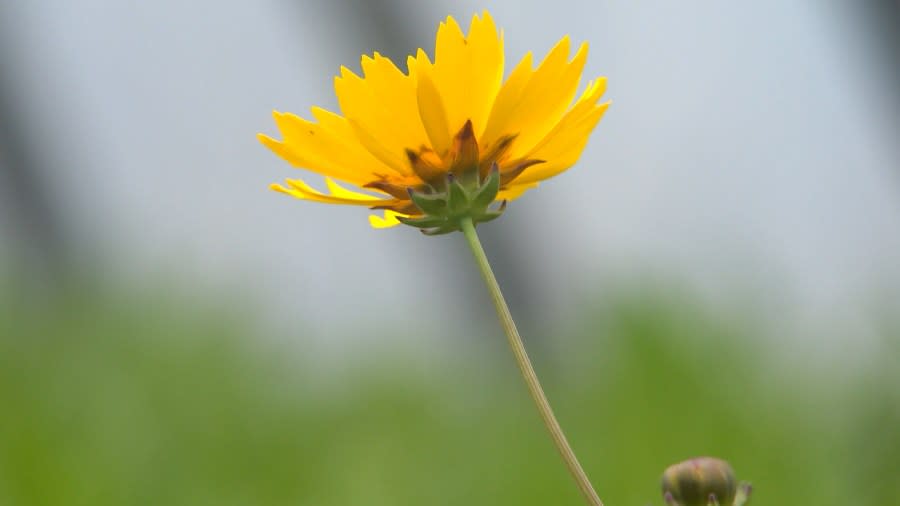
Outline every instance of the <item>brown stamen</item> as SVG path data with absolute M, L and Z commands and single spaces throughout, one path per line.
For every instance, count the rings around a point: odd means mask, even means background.
M 502 158 L 504 158 L 516 137 L 515 135 L 501 137 L 489 148 L 486 154 L 482 157 L 479 168 L 479 174 L 482 181 L 489 174 L 492 164 L 496 162 L 499 163 Z
M 406 153 L 413 170 L 420 179 L 426 183 L 433 185 L 441 183 L 447 172 L 445 168 L 440 165 L 435 164 L 431 156 L 426 155 L 431 151 L 422 151 L 419 153 L 407 148 Z
M 396 200 L 398 201 L 388 201 L 387 203 L 371 206 L 370 209 L 377 210 L 375 209 L 384 210 L 390 210 L 410 216 L 416 216 L 422 214 L 421 210 L 410 200 L 402 201 Z
M 526 169 L 536 164 L 545 163 L 545 160 L 531 159 L 522 159 L 511 162 L 501 169 L 500 178 L 500 183 L 501 187 L 505 186 L 516 178 Z
M 451 167 L 452 173 L 458 177 L 466 177 L 470 174 L 474 174 L 478 167 L 479 163 L 479 148 L 474 133 L 473 126 L 471 120 L 467 120 L 464 126 L 457 134 L 454 139 L 451 154 Z
M 408 200 L 408 189 L 410 186 L 390 182 L 386 180 L 381 180 L 377 181 L 373 181 L 362 186 L 365 188 L 373 188 L 384 192 L 400 200 Z

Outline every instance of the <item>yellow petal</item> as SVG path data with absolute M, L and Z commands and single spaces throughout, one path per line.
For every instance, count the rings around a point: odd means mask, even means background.
M 499 138 L 506 134 L 504 130 L 512 113 L 518 105 L 524 90 L 532 76 L 533 55 L 529 51 L 515 67 L 500 90 L 492 107 L 487 124 L 483 132 L 479 134 L 479 144 L 485 146 L 493 145 Z
M 348 138 L 340 132 L 334 132 L 322 125 L 311 122 L 292 114 L 276 112 L 272 114 L 285 140 L 279 141 L 262 134 L 258 134 L 259 141 L 278 155 L 296 167 L 303 168 L 319 174 L 330 176 L 356 184 L 362 184 L 373 179 L 373 173 L 385 172 L 386 167 L 364 150 L 360 149 L 354 138 Z
M 546 157 L 547 163 L 536 165 L 525 170 L 514 182 L 520 184 L 525 184 L 550 178 L 566 170 L 576 163 L 586 145 L 590 135 L 610 104 L 610 101 L 599 105 L 593 105 L 584 113 L 568 117 L 559 124 L 548 141 L 534 151 L 534 156 Z
M 551 130 L 564 114 L 574 98 L 589 48 L 586 43 L 582 44 L 570 62 L 569 58 L 571 41 L 566 35 L 550 51 L 535 71 L 522 67 L 516 81 L 512 81 L 512 76 L 501 92 L 491 113 L 488 129 L 485 134 L 485 141 L 489 142 L 503 135 L 518 134 L 510 153 L 511 157 L 518 158 L 528 151 Z
M 472 18 L 467 36 L 463 34 L 456 20 L 449 16 L 439 27 L 435 43 L 434 80 L 446 108 L 448 124 L 451 135 L 460 129 L 467 120 L 471 120 L 476 133 L 483 132 L 491 106 L 501 86 L 503 73 L 503 40 L 490 15 L 486 11 L 480 16 L 476 15 Z
M 409 169 L 403 162 L 404 149 L 426 143 L 428 139 L 418 118 L 415 79 L 404 74 L 387 59 L 376 54 L 374 58 L 364 57 L 362 63 L 365 74 L 365 80 L 343 66 L 340 75 L 335 78 L 334 84 L 341 110 L 363 144 L 374 156 L 400 173 L 410 173 Z
M 296 198 L 323 203 L 353 205 L 371 206 L 384 204 L 385 199 L 381 199 L 367 195 L 350 191 L 339 187 L 332 182 L 331 184 L 338 188 L 338 193 L 332 190 L 330 194 L 325 194 L 316 190 L 303 181 L 298 179 L 286 179 L 287 187 L 276 184 L 270 185 L 270 189 L 290 195 Z
M 398 145 L 402 145 L 404 149 L 410 146 L 418 146 L 426 141 L 426 132 L 418 118 L 418 108 L 415 76 L 408 76 L 398 69 L 391 60 L 376 52 L 372 58 L 364 56 L 361 64 L 366 84 L 371 90 L 374 99 L 379 102 L 386 111 L 391 123 L 377 125 L 378 131 L 383 131 L 387 128 L 396 139 Z M 386 147 L 393 148 L 388 143 Z
M 384 165 L 390 168 L 392 172 L 405 176 L 411 174 L 411 169 L 401 156 L 395 151 L 390 149 L 380 142 L 376 137 L 354 120 L 349 120 L 356 139 L 363 147 Z
M 393 227 L 402 223 L 396 218 L 399 216 L 407 217 L 406 216 L 395 212 L 391 210 L 385 210 L 383 218 L 376 215 L 369 215 L 369 220 L 370 224 L 373 228 L 380 229 Z
M 391 173 L 399 173 L 404 175 L 408 172 L 407 167 L 390 156 L 380 157 L 374 155 L 372 151 L 384 148 L 374 140 L 369 137 L 365 140 L 374 145 L 374 149 L 367 149 L 366 144 L 358 133 L 358 128 L 345 118 L 337 114 L 318 107 L 312 107 L 312 114 L 322 127 L 335 137 L 344 141 L 342 151 L 329 153 L 333 157 L 339 157 L 343 155 L 356 157 L 364 164 L 360 166 L 369 168 L 368 174 L 376 175 Z M 397 170 L 391 165 L 397 163 L 401 166 Z M 363 132 L 363 136 L 369 135 Z
M 325 182 L 330 194 L 336 197 L 347 199 L 364 200 L 370 200 L 377 197 L 359 192 L 352 191 L 341 186 L 330 178 L 325 177 Z
M 547 57 L 530 80 L 521 100 L 519 108 L 511 120 L 520 133 L 511 147 L 510 157 L 516 158 L 530 149 L 539 141 L 559 122 L 571 105 L 577 90 L 588 52 L 587 42 L 581 45 L 572 60 L 567 62 L 569 50 L 568 38 L 564 38 Z
M 523 156 L 529 158 L 535 158 L 539 156 L 555 156 L 554 150 L 545 147 L 559 135 L 568 133 L 574 125 L 578 123 L 598 107 L 607 108 L 610 103 L 595 105 L 605 92 L 607 81 L 605 77 L 600 77 L 594 81 L 590 82 L 574 105 L 558 123 L 549 131 L 545 137 Z
M 519 184 L 518 179 L 507 187 L 499 191 L 495 201 L 507 200 L 511 201 L 516 199 L 522 195 L 526 191 L 537 187 L 539 183 L 538 182 L 534 182 L 526 184 Z
M 417 70 L 418 88 L 417 92 L 418 104 L 418 113 L 428 135 L 432 149 L 436 152 L 442 154 L 449 149 L 451 141 L 451 135 L 442 99 L 429 74 L 429 69 L 421 65 Z

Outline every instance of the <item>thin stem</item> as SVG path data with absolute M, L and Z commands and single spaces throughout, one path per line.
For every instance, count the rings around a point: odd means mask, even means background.
M 464 218 L 459 224 L 466 238 L 492 298 L 500 320 L 517 363 L 543 421 L 567 467 L 589 505 L 596 506 L 603 505 L 568 442 L 552 410 L 525 349 L 524 345 L 478 237 L 471 218 Z

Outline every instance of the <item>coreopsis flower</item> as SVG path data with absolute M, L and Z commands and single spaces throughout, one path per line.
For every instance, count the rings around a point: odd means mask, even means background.
M 341 115 L 313 106 L 311 121 L 290 113 L 274 112 L 274 118 L 284 140 L 258 135 L 261 142 L 292 165 L 325 176 L 326 191 L 319 191 L 300 179 L 287 179 L 285 185 L 273 184 L 270 188 L 300 199 L 326 203 L 364 206 L 384 213 L 370 216 L 370 224 L 377 228 L 390 227 L 402 222 L 422 228 L 427 233 L 442 233 L 457 230 L 460 217 L 469 217 L 476 223 L 498 217 L 508 202 L 572 166 L 578 159 L 590 135 L 610 103 L 597 103 L 605 90 L 605 77 L 589 82 L 580 94 L 576 94 L 588 51 L 586 42 L 579 46 L 572 57 L 570 37 L 563 37 L 534 69 L 532 53 L 527 53 L 504 80 L 503 36 L 488 13 L 474 15 L 466 35 L 451 16 L 438 25 L 433 62 L 422 48 L 407 59 L 405 72 L 379 53 L 362 57 L 362 77 L 343 66 L 334 81 Z

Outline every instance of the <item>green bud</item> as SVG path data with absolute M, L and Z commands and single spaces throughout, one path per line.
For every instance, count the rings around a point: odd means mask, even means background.
M 732 506 L 734 502 L 738 487 L 733 469 L 726 461 L 711 457 L 697 457 L 672 465 L 665 470 L 662 477 L 662 492 L 667 503 L 671 506 L 707 506 L 711 505 Z

